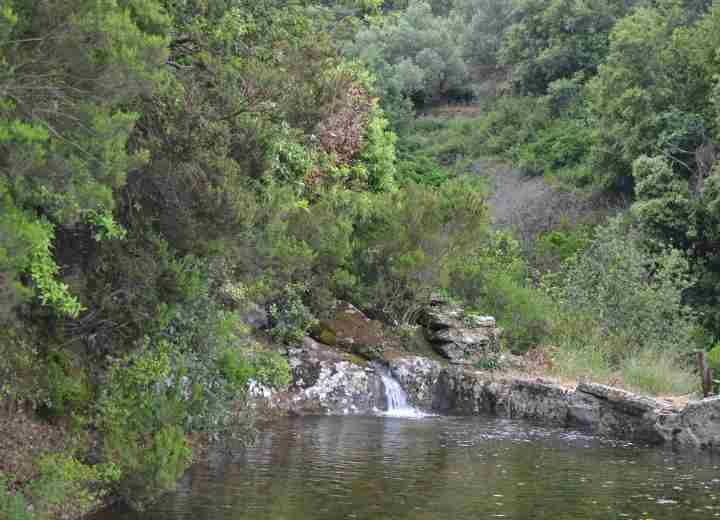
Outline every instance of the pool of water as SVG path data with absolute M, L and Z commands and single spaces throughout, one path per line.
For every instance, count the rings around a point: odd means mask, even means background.
M 670 451 L 627 443 L 610 442 L 577 432 L 546 428 L 522 422 L 488 418 L 311 417 L 282 420 L 260 434 L 254 447 L 233 456 L 214 454 L 208 462 L 192 467 L 175 490 L 145 512 L 109 511 L 95 516 L 92 520 L 245 520 L 429 519 L 440 520 L 513 519 L 517 520 L 660 519 L 687 520 L 720 517 L 720 459 L 704 453 Z

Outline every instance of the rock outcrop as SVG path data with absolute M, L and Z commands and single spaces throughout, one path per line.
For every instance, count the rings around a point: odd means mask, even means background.
M 415 405 L 438 413 L 469 415 L 490 414 L 527 419 L 583 429 L 609 437 L 658 444 L 704 448 L 720 448 L 720 396 L 692 402 L 680 409 L 665 401 L 638 395 L 609 386 L 584 382 L 570 388 L 540 379 L 530 379 L 491 374 L 457 366 L 444 366 L 440 363 L 422 357 L 411 356 L 393 359 L 390 363 L 391 374 L 401 383 Z
M 384 365 L 404 389 L 413 405 L 425 410 L 445 414 L 472 415 L 488 414 L 520 418 L 585 429 L 608 437 L 659 444 L 705 448 L 720 448 L 720 396 L 693 402 L 680 409 L 666 401 L 638 395 L 605 385 L 582 382 L 572 388 L 539 378 L 476 370 L 471 366 L 490 357 L 500 360 L 499 334 L 494 318 L 470 315 L 444 302 L 436 300 L 422 312 L 420 319 L 425 339 L 448 361 L 441 361 L 418 355 L 408 355 L 388 342 L 381 324 L 368 318 L 351 304 L 340 304 L 333 319 L 323 321 L 313 334 L 322 343 L 308 337 L 300 347 L 288 349 L 289 362 L 293 373 L 293 384 L 289 392 L 268 394 L 266 389 L 259 388 L 254 390 L 270 407 L 282 412 L 301 414 L 373 414 L 387 408 L 383 379 Z
M 500 349 L 499 336 L 494 318 L 466 313 L 460 308 L 438 299 L 431 302 L 429 306 L 422 311 L 420 322 L 424 327 L 427 340 L 432 344 L 434 350 L 454 364 L 463 364 L 472 365 L 498 355 Z
M 319 324 L 311 333 L 312 337 L 323 344 L 335 347 L 350 352 L 368 359 L 381 359 L 386 341 L 382 324 L 375 320 L 370 319 L 353 305 L 346 302 L 340 302 L 332 318 L 321 320 Z
M 345 355 L 318 343 L 309 337 L 304 339 L 302 346 L 288 350 L 289 362 L 293 375 L 293 383 L 290 391 L 274 396 L 272 406 L 290 413 L 301 414 L 332 414 L 336 415 L 369 413 L 386 408 L 384 389 L 381 378 L 373 366 L 355 363 Z

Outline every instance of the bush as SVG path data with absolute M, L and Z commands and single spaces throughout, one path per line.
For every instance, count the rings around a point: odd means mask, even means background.
M 302 299 L 307 290 L 302 284 L 290 284 L 286 286 L 281 300 L 270 305 L 271 328 L 270 333 L 275 340 L 288 344 L 295 344 L 301 342 L 307 332 L 317 321 Z
M 649 347 L 659 350 L 675 351 L 679 348 L 689 348 L 693 342 L 695 325 L 693 312 L 683 303 L 683 293 L 690 285 L 687 260 L 678 250 L 669 250 L 657 257 L 646 250 L 637 238 L 627 235 L 631 232 L 615 219 L 608 227 L 598 229 L 598 234 L 590 247 L 581 254 L 569 260 L 556 278 L 560 281 L 559 300 L 564 307 L 597 316 L 598 321 L 607 333 L 624 337 L 627 341 L 627 351 Z
M 484 246 L 477 249 L 473 255 L 457 258 L 450 276 L 450 289 L 452 294 L 482 314 L 490 314 L 496 317 L 499 325 L 503 328 L 505 340 L 511 350 L 520 353 L 524 352 L 540 343 L 548 333 L 551 303 L 544 293 L 531 287 L 529 282 L 526 265 L 521 256 L 520 245 L 506 232 L 496 232 L 488 237 Z
M 85 371 L 79 364 L 77 360 L 73 360 L 68 352 L 56 351 L 49 354 L 46 362 L 47 376 L 46 382 L 47 394 L 45 404 L 52 415 L 59 416 L 65 415 L 72 411 L 79 411 L 88 407 L 93 397 Z
M 622 382 L 630 386 L 653 393 L 690 393 L 697 385 L 687 364 L 687 354 L 695 347 L 698 330 L 694 314 L 683 304 L 683 292 L 690 284 L 687 261 L 678 251 L 670 250 L 659 256 L 651 255 L 630 229 L 616 219 L 606 227 L 600 229 L 589 247 L 566 262 L 560 272 L 546 277 L 545 282 L 558 305 L 557 313 L 553 321 L 552 343 L 557 347 L 554 358 L 558 372 L 570 376 L 585 375 L 611 383 Z
M 592 141 L 591 130 L 584 122 L 573 119 L 557 119 L 545 129 L 540 130 L 535 138 L 519 146 L 516 153 L 516 163 L 523 172 L 530 175 L 538 175 L 543 174 L 554 175 L 557 171 L 569 168 L 574 168 L 588 160 Z
M 466 82 L 467 72 L 463 57 L 462 31 L 454 18 L 437 16 L 433 12 L 430 4 L 423 1 L 412 1 L 407 9 L 394 16 L 379 20 L 358 32 L 354 41 L 345 50 L 350 56 L 358 58 L 377 74 L 383 96 L 405 96 L 421 103 L 462 88 Z
M 174 263 L 177 302 L 165 306 L 140 348 L 115 361 L 109 371 L 99 399 L 97 423 L 104 438 L 104 451 L 107 459 L 116 462 L 122 476 L 117 490 L 127 500 L 137 503 L 154 497 L 170 488 L 191 461 L 191 447 L 187 437 L 191 433 L 204 433 L 212 438 L 222 434 L 232 435 L 245 427 L 235 423 L 234 411 L 246 395 L 247 384 L 251 378 L 261 378 L 265 384 L 284 384 L 289 378 L 289 367 L 273 357 L 267 358 L 241 337 L 244 329 L 237 314 L 225 310 L 210 297 L 209 274 L 201 261 L 187 257 Z
M 14 492 L 9 489 L 7 479 L 1 472 L 0 474 L 0 517 L 6 520 L 33 520 L 34 516 L 30 511 L 25 497 L 19 492 Z
M 355 227 L 354 249 L 349 270 L 355 275 L 358 281 L 351 294 L 351 300 L 389 320 L 404 324 L 416 309 L 437 289 L 446 285 L 454 258 L 465 255 L 473 249 L 486 224 L 486 210 L 483 186 L 476 179 L 462 178 L 448 181 L 437 188 L 408 183 L 403 190 L 379 195 L 360 217 Z
M 107 494 L 109 486 L 117 481 L 120 477 L 119 468 L 113 464 L 100 464 L 92 466 L 82 463 L 73 456 L 65 454 L 51 454 L 41 457 L 38 462 L 39 476 L 31 485 L 30 493 L 33 498 L 33 506 L 36 512 L 47 512 L 70 511 L 84 513 L 101 505 L 101 499 Z
M 546 100 L 539 98 L 515 96 L 517 97 L 502 97 L 496 100 L 479 123 L 479 134 L 482 138 L 481 145 L 487 153 L 515 159 L 518 150 L 521 146 L 534 140 L 539 131 L 546 128 L 550 119 L 550 108 Z

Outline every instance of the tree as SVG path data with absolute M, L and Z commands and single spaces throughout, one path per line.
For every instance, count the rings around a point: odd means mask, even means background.
M 516 6 L 515 23 L 507 29 L 504 41 L 499 53 L 501 63 L 512 67 L 513 81 L 517 90 L 523 93 L 544 94 L 549 83 L 559 79 L 570 78 L 579 73 L 593 74 L 608 52 L 608 35 L 617 20 L 625 15 L 633 4 L 614 0 L 604 0 L 590 4 L 580 0 L 523 0 Z
M 376 73 L 380 92 L 390 97 L 398 95 L 408 97 L 420 103 L 451 94 L 463 88 L 468 77 L 463 56 L 462 32 L 455 17 L 435 16 L 430 4 L 423 1 L 414 1 L 404 10 L 372 24 L 358 33 L 355 40 L 347 48 L 347 53 L 367 64 Z

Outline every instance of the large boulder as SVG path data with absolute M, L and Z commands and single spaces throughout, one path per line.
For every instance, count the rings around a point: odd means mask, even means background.
M 337 307 L 332 318 L 321 320 L 318 325 L 311 332 L 312 337 L 323 344 L 335 347 L 368 359 L 377 360 L 382 359 L 386 339 L 382 324 L 378 321 L 370 319 L 358 309 L 348 302 L 340 302 Z
M 435 389 L 443 367 L 440 363 L 422 356 L 406 356 L 391 359 L 388 363 L 388 368 L 391 374 L 401 385 L 414 405 L 426 409 L 432 409 Z
M 658 414 L 657 429 L 667 442 L 681 446 L 695 446 L 700 448 L 717 450 L 720 446 L 720 396 L 714 396 L 700 400 L 689 402 L 680 413 L 670 413 Z
M 384 385 L 381 377 L 371 365 L 354 363 L 348 355 L 323 345 L 308 337 L 303 342 L 300 347 L 288 349 L 289 364 L 293 375 L 293 382 L 290 391 L 282 395 L 277 396 L 275 406 L 292 413 L 301 414 L 362 414 L 371 413 L 386 408 Z
M 426 339 L 432 344 L 433 349 L 452 363 L 472 365 L 498 356 L 500 351 L 499 332 L 494 318 L 467 313 L 461 308 L 440 300 L 433 300 L 428 307 L 423 310 L 420 317 L 420 322 L 424 327 Z

